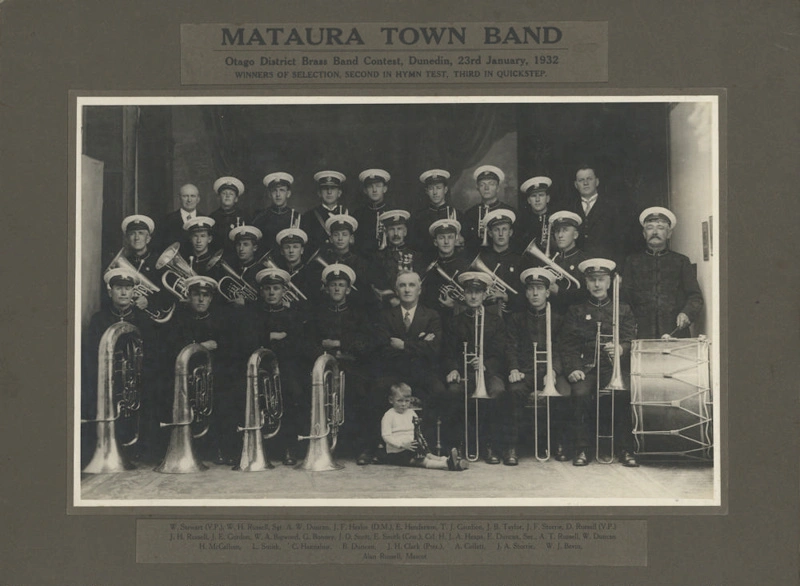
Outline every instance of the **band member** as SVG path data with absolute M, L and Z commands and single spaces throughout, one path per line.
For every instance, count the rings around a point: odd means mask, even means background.
M 387 247 L 383 250 L 377 252 L 375 261 L 376 281 L 375 288 L 383 303 L 394 306 L 398 305 L 399 301 L 394 293 L 394 285 L 398 273 L 402 271 L 418 271 L 422 269 L 418 253 L 407 246 L 406 239 L 408 232 L 407 222 L 410 214 L 404 210 L 393 210 L 382 213 L 379 217 L 387 240 Z
M 505 428 L 505 442 L 509 450 L 515 451 L 518 443 L 520 420 L 524 415 L 526 404 L 536 400 L 534 388 L 542 391 L 545 387 L 547 373 L 546 360 L 535 365 L 533 343 L 537 343 L 537 351 L 545 352 L 547 339 L 546 307 L 550 293 L 549 288 L 553 279 L 552 273 L 542 268 L 533 268 L 524 270 L 520 276 L 525 296 L 525 310 L 513 314 L 506 320 L 507 332 L 505 351 L 509 372 L 509 392 L 503 396 L 513 404 L 506 408 L 512 413 Z M 557 445 L 554 456 L 557 461 L 564 461 L 568 459 L 565 448 L 567 437 L 565 405 L 566 398 L 551 403 L 552 414 L 551 419 L 552 430 Z M 552 365 L 556 376 L 553 382 L 559 394 L 565 397 L 570 394 L 570 386 L 563 374 L 559 355 L 552 343 L 561 325 L 561 317 L 551 311 L 551 344 L 553 348 Z
M 607 194 L 598 194 L 600 179 L 594 168 L 583 164 L 577 170 L 574 185 L 579 194 L 567 208 L 581 217 L 583 221 L 581 241 L 577 245 L 590 257 L 603 257 L 621 263 L 630 231 L 627 215 Z
M 647 247 L 645 251 L 628 256 L 623 272 L 622 291 L 625 299 L 629 301 L 637 321 L 638 337 L 648 339 L 670 336 L 677 337 L 690 337 L 689 327 L 699 316 L 705 303 L 690 258 L 669 249 L 669 241 L 677 222 L 676 216 L 668 209 L 661 207 L 652 207 L 644 210 L 639 217 Z
M 323 270 L 321 278 L 327 300 L 325 305 L 317 305 L 309 323 L 310 337 L 315 347 L 310 358 L 314 359 L 325 351 L 336 357 L 340 368 L 346 375 L 345 410 L 353 424 L 342 426 L 342 440 L 358 453 L 357 465 L 368 465 L 372 459 L 371 449 L 377 442 L 377 426 L 371 427 L 369 422 L 375 421 L 375 397 L 366 392 L 369 387 L 369 372 L 366 364 L 376 343 L 365 313 L 348 304 L 352 284 L 356 283 L 356 274 L 349 266 L 341 264 L 331 264 Z
M 244 410 L 244 398 L 240 390 L 245 387 L 245 362 L 242 358 L 236 340 L 237 324 L 224 304 L 218 304 L 214 299 L 218 283 L 208 276 L 194 276 L 186 279 L 185 283 L 188 293 L 187 302 L 180 304 L 167 332 L 168 362 L 165 366 L 164 378 L 168 383 L 163 385 L 159 410 L 161 421 L 168 422 L 172 420 L 174 367 L 177 356 L 185 346 L 196 342 L 211 351 L 214 380 L 212 395 L 212 413 L 207 434 L 199 442 L 198 448 L 202 458 L 210 460 L 219 465 L 233 465 L 237 456 L 241 454 L 241 444 L 236 429 L 237 422 Z
M 299 228 L 301 215 L 289 206 L 288 202 L 292 194 L 293 176 L 284 172 L 275 172 L 266 175 L 263 179 L 271 205 L 255 215 L 252 221 L 252 225 L 260 229 L 264 236 L 263 242 L 270 247 L 280 231 L 289 228 Z
M 265 267 L 258 260 L 262 255 L 260 249 L 260 243 L 262 239 L 262 231 L 253 226 L 242 225 L 231 230 L 228 237 L 234 244 L 236 259 L 231 266 L 241 279 L 255 290 L 259 288 L 255 277 L 258 271 Z M 247 304 L 257 302 L 242 295 L 237 295 L 233 302 L 237 306 L 243 306 Z
M 481 248 L 489 245 L 487 232 L 486 234 L 485 216 L 490 212 L 497 209 L 513 210 L 513 208 L 499 199 L 500 190 L 505 177 L 504 172 L 497 167 L 490 165 L 484 165 L 477 168 L 473 174 L 481 199 L 480 203 L 473 206 L 466 211 L 464 217 L 465 224 L 464 229 L 465 247 L 473 256 L 479 252 Z
M 437 404 L 448 398 L 439 374 L 439 359 L 442 342 L 442 325 L 439 313 L 420 304 L 421 282 L 420 276 L 414 272 L 403 272 L 398 275 L 395 286 L 395 292 L 400 301 L 400 305 L 383 311 L 377 329 L 376 357 L 374 375 L 377 380 L 374 396 L 382 400 L 390 386 L 399 382 L 405 382 L 414 388 L 428 415 L 425 419 L 426 435 L 431 438 L 437 415 Z
M 275 240 L 280 255 L 272 255 L 275 266 L 284 270 L 290 275 L 291 283 L 308 299 L 313 299 L 319 297 L 318 293 L 319 289 L 318 282 L 313 280 L 315 269 L 302 261 L 308 237 L 303 230 L 296 228 L 287 228 L 278 233 Z M 294 303 L 297 308 L 305 307 L 305 302 L 302 298 Z
M 493 280 L 485 273 L 469 271 L 459 275 L 458 279 L 464 290 L 466 310 L 454 317 L 447 330 L 443 350 L 443 363 L 449 399 L 448 405 L 441 408 L 444 413 L 443 418 L 442 436 L 451 442 L 458 436 L 458 430 L 463 430 L 464 402 L 464 385 L 463 376 L 468 376 L 468 390 L 471 395 L 475 390 L 479 374 L 483 374 L 486 394 L 494 400 L 480 401 L 480 436 L 486 439 L 484 459 L 487 464 L 499 464 L 501 454 L 506 465 L 514 465 L 518 463 L 515 447 L 510 445 L 502 452 L 502 427 L 511 417 L 510 402 L 501 397 L 506 391 L 503 379 L 505 368 L 504 356 L 506 332 L 503 320 L 499 315 L 484 310 L 483 304 Z M 473 355 L 468 364 L 469 373 L 463 371 L 465 344 L 467 353 Z M 479 325 L 482 313 L 483 326 Z M 483 373 L 478 373 L 482 363 Z M 482 342 L 482 346 L 475 347 Z
M 553 260 L 561 269 L 576 279 L 579 283 L 583 281 L 583 276 L 578 268 L 581 262 L 587 259 L 586 254 L 577 246 L 582 220 L 580 216 L 572 212 L 566 211 L 559 211 L 550 216 L 550 230 L 556 250 Z M 554 311 L 560 315 L 565 315 L 569 306 L 586 299 L 586 290 L 579 287 L 573 282 L 566 278 L 560 278 L 553 281 L 550 286 L 551 304 Z
M 520 242 L 526 244 L 533 242 L 542 252 L 549 251 L 548 241 L 551 237 L 549 219 L 550 214 L 548 209 L 550 200 L 549 189 L 553 181 L 547 176 L 536 176 L 525 181 L 520 187 L 520 191 L 526 195 L 527 204 L 520 213 L 522 232 Z
M 139 275 L 126 268 L 114 268 L 105 272 L 104 279 L 110 303 L 91 316 L 88 328 L 82 338 L 82 369 L 81 414 L 83 419 L 90 420 L 97 417 L 98 352 L 102 336 L 112 324 L 122 321 L 130 323 L 138 328 L 142 337 L 143 353 L 143 368 L 153 364 L 151 359 L 152 351 L 150 342 L 152 338 L 150 321 L 144 313 L 137 308 L 134 302 L 134 287 L 139 283 Z M 140 440 L 132 450 L 134 457 L 140 456 L 146 459 L 154 455 L 155 427 L 145 425 L 140 434 Z M 96 433 L 96 425 L 85 424 L 81 428 L 81 451 L 82 463 L 86 463 L 93 453 L 95 447 Z M 152 396 L 146 392 L 148 386 L 145 382 L 148 373 L 146 369 L 143 373 L 142 404 L 141 409 L 152 411 Z M 145 417 L 143 412 L 140 416 L 140 422 L 146 422 L 151 417 Z
M 381 421 L 381 434 L 385 447 L 387 464 L 454 471 L 462 471 L 468 469 L 469 462 L 459 457 L 457 448 L 451 448 L 449 456 L 438 456 L 431 454 L 426 441 L 419 431 L 419 419 L 412 407 L 412 388 L 403 382 L 391 386 L 388 399 L 392 407 L 385 412 Z
M 346 179 L 345 175 L 336 171 L 326 170 L 315 173 L 314 178 L 318 185 L 317 191 L 321 201 L 320 205 L 306 212 L 302 215 L 300 227 L 308 236 L 309 248 L 316 251 L 328 240 L 329 235 L 325 227 L 326 221 L 333 215 L 348 214 L 347 208 L 340 204 L 340 200 L 342 196 L 342 186 Z
M 440 219 L 458 220 L 463 227 L 463 214 L 448 203 L 448 194 L 449 190 L 448 181 L 451 175 L 448 171 L 441 169 L 431 169 L 422 173 L 419 178 L 424 187 L 428 202 L 427 206 L 412 213 L 409 223 L 409 244 L 421 253 L 427 263 L 432 260 L 438 253 L 429 236 L 429 229 L 431 224 Z M 459 234 L 457 238 L 456 247 L 464 247 L 464 238 Z
M 512 251 L 511 244 L 514 233 L 514 224 L 516 220 L 516 215 L 512 210 L 497 209 L 485 215 L 485 220 L 491 245 L 489 249 L 483 249 L 478 257 L 483 264 L 509 286 L 515 287 L 518 279 L 518 272 L 521 261 L 521 254 Z M 519 292 L 502 291 L 495 288 L 487 301 L 487 305 L 496 308 L 504 317 L 512 312 L 521 310 L 523 306 L 523 299 Z
M 303 374 L 311 371 L 311 365 L 304 358 L 311 354 L 304 342 L 304 319 L 296 309 L 284 305 L 283 300 L 290 277 L 286 270 L 267 268 L 258 272 L 256 278 L 260 286 L 261 302 L 250 307 L 243 334 L 243 343 L 248 355 L 260 347 L 272 350 L 278 358 L 284 411 L 280 432 L 271 440 L 283 457 L 283 464 L 289 466 L 296 464 L 298 435 L 308 428 L 308 415 L 310 411 L 310 396 L 302 391 Z
M 157 227 L 156 238 L 158 243 L 156 247 L 161 250 L 178 241 L 181 245 L 180 254 L 188 254 L 188 240 L 182 226 L 188 221 L 199 215 L 197 208 L 200 200 L 199 190 L 194 184 L 185 184 L 179 189 L 180 205 L 179 209 L 169 213 Z
M 214 241 L 216 234 L 215 230 L 216 222 L 212 217 L 198 216 L 188 221 L 184 226 L 184 230 L 189 234 L 189 238 L 191 249 L 188 261 L 193 270 L 199 275 L 208 275 L 211 270 L 209 266 L 212 256 L 211 246 Z M 227 237 L 229 231 L 222 237 Z
M 612 363 L 615 351 L 613 342 L 603 342 L 599 352 L 600 364 L 596 362 L 596 346 L 597 324 L 600 323 L 600 332 L 609 340 L 613 332 L 613 304 L 617 302 L 608 295 L 616 265 L 613 261 L 601 258 L 592 258 L 582 262 L 578 268 L 585 276 L 586 287 L 590 296 L 588 300 L 572 305 L 568 310 L 558 337 L 558 344 L 564 371 L 571 385 L 573 442 L 575 450 L 573 466 L 586 466 L 590 460 L 589 448 L 594 442 L 591 433 L 595 426 L 602 423 L 594 421 L 596 412 L 593 396 L 597 389 L 599 367 L 600 389 L 607 385 L 612 375 Z M 629 391 L 615 391 L 614 435 L 620 462 L 625 466 L 632 467 L 639 466 L 633 454 L 632 426 Z M 619 302 L 619 339 L 620 359 L 629 358 L 631 341 L 635 336 L 636 324 L 631 308 L 625 303 Z
M 225 249 L 226 256 L 232 254 L 233 246 L 227 237 L 230 231 L 237 226 L 249 224 L 249 214 L 245 213 L 237 204 L 239 199 L 245 192 L 245 186 L 240 180 L 234 177 L 226 176 L 216 180 L 213 187 L 220 200 L 220 207 L 209 215 L 216 222 L 213 226 L 215 241 L 214 246 Z
M 366 169 L 359 174 L 359 180 L 362 185 L 362 190 L 368 200 L 366 205 L 354 211 L 353 216 L 362 228 L 356 243 L 356 249 L 365 259 L 372 260 L 378 251 L 385 249 L 388 244 L 383 224 L 380 220 L 380 215 L 388 209 L 385 200 L 391 175 L 383 169 Z
M 456 243 L 457 237 L 461 230 L 461 225 L 457 220 L 444 219 L 435 221 L 428 229 L 438 253 L 436 259 L 427 268 L 423 275 L 423 304 L 436 309 L 445 320 L 451 318 L 459 302 L 454 283 L 457 284 L 457 275 L 469 269 L 469 262 L 463 252 L 456 252 Z

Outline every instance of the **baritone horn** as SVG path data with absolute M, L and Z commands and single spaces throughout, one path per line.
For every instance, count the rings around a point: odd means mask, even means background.
M 315 362 L 312 372 L 312 398 L 310 432 L 310 436 L 298 436 L 298 440 L 310 440 L 305 460 L 298 467 L 303 470 L 318 471 L 336 470 L 344 467 L 332 461 L 332 453 L 336 446 L 339 428 L 344 422 L 344 405 L 345 375 L 340 370 L 337 360 L 331 354 L 323 353 Z
M 124 446 L 134 445 L 138 440 L 139 426 L 139 415 L 141 404 L 141 379 L 143 350 L 141 335 L 137 327 L 127 322 L 122 321 L 112 324 L 104 333 L 99 343 L 98 356 L 97 409 L 96 419 L 84 420 L 80 423 L 96 423 L 96 448 L 92 458 L 83 471 L 90 474 L 115 473 L 136 468 L 125 457 L 119 447 L 120 442 Z M 118 438 L 116 426 L 118 421 L 128 422 L 133 431 L 130 438 Z
M 481 259 L 479 254 L 470 265 L 470 270 L 482 272 L 486 274 L 492 278 L 492 284 L 489 289 L 490 291 L 499 292 L 503 294 L 510 292 L 515 295 L 518 295 L 518 292 L 497 275 L 496 272 L 499 268 L 500 264 L 497 265 L 494 270 L 491 270 Z
M 223 259 L 218 262 L 219 267 L 226 273 L 218 282 L 219 292 L 225 299 L 232 302 L 237 298 L 241 298 L 250 301 L 258 301 L 258 291 L 248 283 Z
M 133 295 L 134 299 L 141 296 L 149 299 L 150 296 L 160 291 L 160 288 L 151 281 L 134 266 L 124 255 L 124 248 L 117 253 L 108 266 L 106 272 L 115 268 L 123 268 L 137 275 L 139 282 L 133 287 Z M 151 309 L 149 306 L 143 310 L 152 320 L 158 323 L 166 323 L 171 318 L 175 307 L 173 303 L 168 310 L 158 309 Z
M 474 352 L 468 352 L 468 343 L 464 341 L 464 366 L 464 412 L 465 434 L 465 459 L 475 463 L 480 457 L 479 426 L 479 400 L 492 398 L 487 393 L 485 381 L 484 358 L 485 308 L 481 306 L 476 309 L 474 321 Z M 475 432 L 474 443 L 475 449 L 473 454 L 470 453 L 469 408 L 470 399 L 474 400 L 474 414 Z M 470 395 L 469 390 L 469 375 L 470 365 L 475 372 L 475 391 Z
M 621 278 L 618 273 L 613 278 L 612 335 L 601 333 L 602 322 L 597 322 L 595 362 L 597 368 L 596 411 L 597 430 L 596 435 L 596 460 L 601 463 L 608 464 L 612 463 L 614 458 L 614 447 L 615 439 L 614 435 L 615 391 L 629 390 L 622 374 L 621 363 L 621 346 L 619 329 L 620 325 L 620 302 L 619 298 Z M 612 362 L 612 375 L 608 384 L 600 389 L 601 348 L 602 340 L 610 338 L 614 351 Z M 611 410 L 611 426 L 608 434 L 601 434 L 600 425 L 600 401 L 602 396 L 610 396 Z M 607 440 L 610 445 L 610 455 L 606 458 L 600 458 L 600 448 L 601 440 Z
M 546 331 L 545 350 L 539 350 L 537 341 L 533 343 L 534 359 L 534 391 L 535 395 L 534 408 L 534 432 L 535 456 L 538 461 L 545 462 L 550 459 L 551 449 L 551 420 L 550 397 L 561 397 L 555 386 L 555 373 L 553 369 L 552 328 L 551 308 L 550 303 L 546 302 L 546 320 L 545 327 Z M 546 420 L 546 448 L 544 456 L 540 456 L 539 443 L 539 412 L 539 397 L 545 398 Z M 544 362 L 546 373 L 544 381 L 544 388 L 540 391 L 538 387 L 538 379 L 537 366 Z M 540 357 L 544 354 L 544 360 Z
M 244 426 L 237 427 L 237 431 L 244 433 L 242 453 L 238 469 L 245 472 L 262 471 L 273 467 L 265 457 L 263 440 L 273 438 L 280 431 L 283 408 L 280 374 L 277 358 L 272 351 L 262 347 L 251 354 L 247 366 L 247 378 L 245 420 Z
M 534 239 L 527 247 L 524 252 L 536 258 L 546 265 L 548 269 L 553 273 L 557 279 L 568 279 L 568 287 L 574 284 L 577 288 L 581 287 L 580 281 L 571 275 L 540 250 Z
M 173 409 L 172 413 L 173 421 L 169 423 L 160 423 L 160 427 L 172 427 L 168 448 L 164 460 L 154 471 L 163 473 L 192 473 L 204 471 L 208 468 L 199 461 L 194 451 L 193 440 L 206 434 L 209 428 L 209 421 L 213 408 L 213 375 L 210 351 L 200 344 L 193 343 L 184 347 L 179 353 L 175 363 Z
M 180 243 L 176 242 L 166 248 L 159 257 L 155 266 L 157 270 L 166 269 L 162 276 L 162 282 L 163 286 L 180 300 L 185 301 L 188 296 L 188 291 L 185 285 L 185 280 L 189 278 L 197 275 L 190 265 L 179 253 Z
M 451 277 L 442 267 L 437 264 L 434 268 L 437 272 L 446 283 L 440 287 L 440 293 L 449 296 L 450 298 L 461 302 L 465 302 L 464 289 L 457 281 L 456 278 L 457 273 Z

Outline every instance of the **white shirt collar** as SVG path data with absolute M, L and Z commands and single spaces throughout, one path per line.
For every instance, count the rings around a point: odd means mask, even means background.
M 181 217 L 182 217 L 184 223 L 185 223 L 190 219 L 194 218 L 197 214 L 197 210 L 192 211 L 188 212 L 182 208 L 180 208 Z
M 592 208 L 598 198 L 598 193 L 596 193 L 590 197 L 586 198 L 581 196 L 582 203 L 585 213 L 588 213 Z
M 410 318 L 410 321 L 413 322 L 418 304 L 412 308 L 407 310 L 401 306 L 402 315 L 404 322 L 406 314 L 408 314 Z

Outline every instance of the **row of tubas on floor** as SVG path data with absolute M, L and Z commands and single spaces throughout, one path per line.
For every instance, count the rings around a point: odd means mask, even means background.
M 139 417 L 141 409 L 142 355 L 142 339 L 138 328 L 128 322 L 117 322 L 107 329 L 100 341 L 97 404 L 97 418 L 81 422 L 96 424 L 97 440 L 93 456 L 82 472 L 91 474 L 114 473 L 134 469 L 119 446 L 131 446 L 138 441 Z M 166 456 L 155 470 L 162 473 L 197 473 L 207 468 L 195 455 L 194 440 L 208 433 L 213 407 L 213 363 L 210 351 L 200 344 L 192 343 L 182 348 L 175 362 L 172 422 L 159 424 L 171 430 Z M 243 425 L 236 429 L 243 434 L 243 447 L 238 469 L 244 472 L 263 471 L 272 467 L 265 456 L 263 440 L 273 438 L 280 430 L 283 407 L 279 365 L 275 353 L 265 348 L 259 348 L 249 358 L 247 366 L 246 404 Z M 312 398 L 310 434 L 297 439 L 309 441 L 306 458 L 297 468 L 312 471 L 334 470 L 341 468 L 333 459 L 339 429 L 344 423 L 345 377 L 333 355 L 323 353 L 315 362 L 312 372 Z

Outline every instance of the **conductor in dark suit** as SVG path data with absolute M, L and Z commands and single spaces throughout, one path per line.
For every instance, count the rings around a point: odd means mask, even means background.
M 433 425 L 436 421 L 437 407 L 446 397 L 444 384 L 439 376 L 439 360 L 442 344 L 442 323 L 438 312 L 419 304 L 421 289 L 421 280 L 418 272 L 401 272 L 396 278 L 395 291 L 401 305 L 383 311 L 377 330 L 378 353 L 375 394 L 372 398 L 379 413 L 383 409 L 386 395 L 391 385 L 403 381 L 411 386 L 415 396 L 421 399 L 423 407 L 423 434 L 433 438 Z
M 179 191 L 181 205 L 179 209 L 169 213 L 159 225 L 156 234 L 156 248 L 162 250 L 176 241 L 181 243 L 181 254 L 186 254 L 188 249 L 188 241 L 187 234 L 183 229 L 184 224 L 199 215 L 197 208 L 200 198 L 198 188 L 192 184 L 184 184 Z
M 629 227 L 626 214 L 622 210 L 607 194 L 598 194 L 600 179 L 593 168 L 589 166 L 580 166 L 576 172 L 575 187 L 580 195 L 570 203 L 569 210 L 579 215 L 582 220 L 582 229 L 581 240 L 578 245 L 585 253 L 588 258 L 598 257 L 611 259 L 621 265 L 625 255 L 625 246 L 628 241 Z

